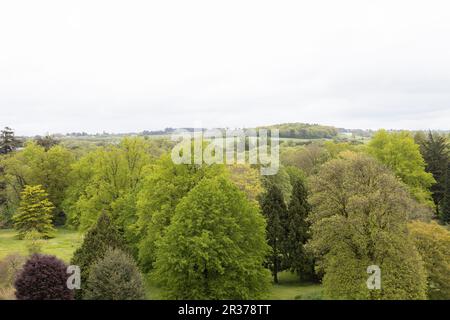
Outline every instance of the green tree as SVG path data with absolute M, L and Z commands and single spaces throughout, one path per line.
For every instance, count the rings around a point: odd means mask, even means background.
M 264 219 L 253 202 L 247 200 L 245 194 L 223 176 L 214 178 L 204 179 L 187 194 L 178 204 L 171 222 L 164 236 L 157 241 L 156 267 L 155 271 L 156 277 L 163 286 L 167 298 L 174 299 L 255 299 L 262 296 L 267 292 L 269 283 L 269 273 L 262 265 L 268 249 L 265 237 L 265 223 Z
M 415 245 L 424 261 L 428 277 L 428 298 L 432 300 L 446 300 L 450 299 L 450 233 L 448 230 L 434 222 L 432 223 L 425 223 L 418 221 L 412 221 L 408 226 L 414 240 Z
M 283 248 L 284 254 L 284 260 L 283 264 L 293 272 L 297 273 L 301 280 L 312 280 L 314 277 L 314 262 L 312 254 L 306 250 L 305 245 L 310 238 L 310 224 L 307 220 L 312 208 L 308 202 L 308 192 L 305 185 L 305 179 L 301 171 L 294 168 L 288 168 L 293 188 L 291 199 L 288 208 L 286 222 L 286 235 Z
M 81 273 L 81 279 L 82 289 L 76 291 L 76 298 L 80 300 L 84 293 L 84 285 L 89 277 L 91 266 L 99 259 L 103 258 L 108 248 L 115 248 L 123 250 L 126 250 L 125 241 L 123 237 L 123 234 L 111 220 L 109 216 L 105 213 L 104 213 L 99 216 L 96 224 L 89 230 L 85 236 L 81 247 L 76 250 L 71 261 L 71 265 L 76 265 L 80 267 Z
M 149 154 L 147 141 L 142 138 L 125 138 L 117 145 L 100 148 L 86 155 L 73 165 L 70 176 L 71 186 L 67 191 L 67 197 L 64 204 L 69 216 L 69 221 L 75 224 L 82 230 L 88 230 L 96 221 L 101 212 L 107 212 L 116 225 L 123 229 L 128 243 L 132 244 L 137 242 L 134 226 L 137 220 L 136 198 L 145 174 L 145 167 L 151 163 L 151 158 Z
M 25 186 L 25 187 L 21 194 L 21 199 L 20 206 L 17 213 L 13 217 L 15 228 L 18 232 L 21 239 L 29 232 L 36 231 L 43 237 L 48 238 L 52 237 L 54 231 L 55 231 L 52 225 L 52 212 L 54 208 L 53 204 L 48 199 L 48 195 L 40 185 L 34 186 Z
M 49 199 L 55 207 L 53 221 L 56 224 L 63 224 L 64 220 L 64 215 L 62 205 L 69 182 L 68 178 L 71 164 L 74 160 L 71 152 L 67 149 L 61 146 L 56 146 L 51 148 L 47 151 L 42 147 L 31 141 L 26 144 L 24 149 L 1 161 L 5 171 L 5 179 L 7 186 L 7 206 L 14 211 L 18 204 L 20 197 L 20 193 L 23 189 L 25 185 L 42 185 L 44 189 L 48 192 Z
M 266 218 L 267 222 L 266 230 L 268 242 L 271 249 L 266 263 L 272 274 L 274 282 L 278 284 L 278 273 L 283 270 L 283 263 L 284 247 L 286 243 L 287 229 L 287 222 L 288 214 L 287 209 L 281 190 L 276 185 L 272 184 L 266 192 L 260 197 L 260 204 L 263 214 Z
M 431 196 L 429 189 L 435 182 L 432 174 L 425 171 L 425 162 L 420 152 L 419 147 L 415 142 L 410 133 L 405 131 L 399 132 L 389 132 L 381 130 L 377 132 L 369 143 L 367 149 L 369 153 L 380 161 L 393 171 L 408 187 L 410 191 L 419 202 L 428 204 L 433 207 Z
M 450 223 L 450 162 L 447 168 L 445 183 L 444 192 L 442 203 L 441 215 L 440 216 L 441 220 L 445 223 Z
M 333 160 L 323 165 L 318 175 L 312 179 L 310 200 L 313 210 L 310 216 L 312 223 L 312 239 L 310 244 L 317 257 L 317 271 L 324 274 L 323 279 L 324 293 L 328 298 L 337 299 L 424 299 L 426 295 L 426 273 L 418 252 L 409 236 L 407 227 L 409 203 L 413 201 L 403 186 L 391 172 L 371 158 L 360 154 L 349 153 L 344 158 Z M 372 265 L 378 265 L 381 270 L 381 290 L 369 290 L 366 284 L 368 277 L 367 268 Z
M 428 134 L 427 139 L 423 140 L 421 144 L 421 152 L 426 163 L 426 171 L 431 173 L 436 181 L 436 182 L 431 188 L 433 200 L 436 206 L 436 215 L 440 216 L 441 213 L 440 206 L 444 196 L 445 188 L 445 183 L 447 168 L 449 161 L 449 146 L 445 136 L 430 132 Z
M 137 232 L 140 236 L 139 247 L 139 264 L 144 271 L 152 270 L 155 259 L 155 244 L 164 234 L 166 229 L 170 224 L 176 207 L 183 197 L 199 183 L 202 179 L 219 175 L 224 173 L 224 166 L 213 165 L 211 166 L 201 166 L 182 164 L 174 164 L 169 155 L 165 155 L 155 163 L 145 168 L 145 177 L 143 181 L 142 186 L 137 196 L 137 212 L 138 220 L 135 227 Z
M 7 127 L 5 127 L 0 133 L 0 154 L 7 154 L 13 151 L 20 145 L 20 141 L 19 140 L 15 138 L 14 132 L 11 128 Z
M 91 268 L 87 282 L 85 293 L 83 298 L 87 300 L 141 300 L 145 298 L 145 292 L 142 277 L 137 267 L 135 262 L 131 256 L 118 249 L 108 249 L 103 258 L 97 261 Z

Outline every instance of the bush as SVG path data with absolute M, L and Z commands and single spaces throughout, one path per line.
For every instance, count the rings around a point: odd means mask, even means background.
M 105 254 L 104 258 L 93 265 L 90 272 L 83 298 L 87 300 L 139 300 L 145 298 L 145 292 L 141 275 L 134 261 L 131 256 L 118 249 L 109 249 Z
M 0 288 L 7 288 L 13 285 L 17 274 L 20 272 L 25 261 L 25 257 L 22 256 L 16 253 L 14 253 L 5 257 L 0 263 Z
M 66 272 L 67 266 L 60 260 L 53 256 L 47 255 L 35 254 L 29 258 L 23 267 L 15 282 L 16 296 L 18 300 L 69 300 L 73 299 L 73 292 L 67 288 L 67 280 L 68 276 Z

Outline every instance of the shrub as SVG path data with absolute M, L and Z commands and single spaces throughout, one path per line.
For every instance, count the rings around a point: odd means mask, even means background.
M 131 256 L 118 249 L 108 249 L 104 257 L 92 266 L 83 298 L 89 300 L 137 300 L 145 298 L 145 292 L 141 275 L 134 260 Z
M 53 256 L 37 254 L 35 254 L 29 258 L 23 267 L 15 282 L 16 294 L 17 299 L 22 300 L 69 300 L 73 299 L 73 292 L 67 288 L 67 280 L 68 276 L 66 272 L 67 268 L 65 263 Z
M 16 253 L 14 253 L 5 257 L 0 263 L 0 288 L 7 288 L 13 285 L 16 275 L 20 272 L 25 261 L 25 257 L 22 256 Z

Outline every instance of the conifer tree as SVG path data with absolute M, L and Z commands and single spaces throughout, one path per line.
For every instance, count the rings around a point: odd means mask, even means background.
M 267 221 L 267 232 L 268 243 L 271 249 L 267 262 L 267 264 L 272 273 L 273 279 L 275 283 L 278 283 L 278 273 L 283 269 L 283 255 L 284 251 L 283 249 L 286 239 L 287 229 L 286 231 L 287 209 L 281 190 L 274 184 L 271 184 L 265 194 L 261 195 L 260 204 L 263 213 Z
M 441 207 L 443 204 L 442 202 L 444 198 L 446 178 L 447 165 L 449 161 L 449 146 L 445 136 L 434 133 L 430 131 L 426 139 L 422 141 L 420 150 L 426 163 L 426 171 L 432 173 L 436 183 L 430 187 L 432 194 L 433 200 L 436 206 L 436 212 L 437 216 L 442 216 Z
M 87 283 L 87 287 L 83 298 L 89 300 L 141 300 L 145 298 L 145 292 L 142 277 L 133 258 L 128 254 L 118 249 L 108 249 L 103 258 L 98 261 L 92 266 Z
M 39 233 L 44 238 L 51 238 L 54 231 L 52 224 L 52 212 L 54 208 L 53 204 L 48 199 L 48 195 L 40 184 L 35 186 L 25 186 L 24 190 L 22 191 L 20 205 L 17 213 L 13 217 L 15 230 L 17 230 L 21 239 L 29 232 L 34 231 Z
M 13 151 L 18 147 L 20 142 L 16 139 L 14 135 L 14 131 L 10 128 L 9 127 L 5 127 L 0 133 L 0 154 L 7 154 Z
M 311 209 L 307 199 L 308 193 L 302 178 L 298 173 L 294 172 L 291 176 L 291 182 L 293 189 L 291 199 L 288 208 L 288 212 L 286 224 L 286 237 L 284 247 L 284 265 L 292 271 L 297 273 L 302 280 L 312 280 L 314 273 L 314 262 L 311 254 L 306 251 L 305 246 L 310 237 L 310 225 L 307 219 Z
M 442 222 L 446 223 L 450 223 L 450 163 L 447 167 L 444 192 L 443 201 L 441 212 L 441 218 Z
M 77 290 L 75 296 L 78 300 L 82 298 L 84 289 L 90 272 L 91 266 L 100 259 L 102 259 L 105 253 L 109 248 L 126 250 L 125 241 L 123 237 L 123 233 L 114 225 L 110 218 L 106 213 L 102 213 L 98 219 L 97 223 L 88 231 L 80 248 L 76 250 L 71 261 L 71 265 L 79 266 L 81 270 L 81 290 Z

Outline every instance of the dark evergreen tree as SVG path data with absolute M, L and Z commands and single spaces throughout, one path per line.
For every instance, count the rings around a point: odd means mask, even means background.
M 305 250 L 305 244 L 310 238 L 310 225 L 307 219 L 311 209 L 307 199 L 308 193 L 303 181 L 302 178 L 296 175 L 291 175 L 291 182 L 293 189 L 291 199 L 288 208 L 288 212 L 286 226 L 287 233 L 284 246 L 284 264 L 285 268 L 289 268 L 292 272 L 296 272 L 299 276 L 301 280 L 313 280 L 314 274 L 314 261 L 312 255 Z
M 287 208 L 281 191 L 275 184 L 270 185 L 265 194 L 262 195 L 260 199 L 260 205 L 263 213 L 267 221 L 267 225 L 266 229 L 267 233 L 268 243 L 271 248 L 271 251 L 267 261 L 267 266 L 271 271 L 275 283 L 278 283 L 278 274 L 283 268 L 283 249 L 286 239 L 287 229 L 286 231 L 287 212 Z
M 54 146 L 59 145 L 60 141 L 50 135 L 47 135 L 43 137 L 39 136 L 36 137 L 35 140 L 38 145 L 41 146 L 47 151 Z
M 446 223 L 450 223 L 450 162 L 448 166 L 447 165 L 446 175 L 444 192 L 443 201 L 441 212 L 441 218 L 442 222 Z
M 449 161 L 449 146 L 446 137 L 432 132 L 430 131 L 426 139 L 422 141 L 420 150 L 426 163 L 426 171 L 432 173 L 436 183 L 431 188 L 433 200 L 436 206 L 436 216 L 442 216 L 442 213 L 440 209 L 444 195 L 447 165 Z
M 24 264 L 23 269 L 19 274 L 15 282 L 16 296 L 18 300 L 73 300 L 73 292 L 67 286 L 67 281 L 68 277 L 67 270 L 67 266 L 60 260 L 53 256 L 47 255 L 35 254 Z
M 5 127 L 0 133 L 0 154 L 7 154 L 13 151 L 20 145 L 20 141 L 15 138 L 14 132 L 11 128 L 7 127 Z
M 103 258 L 105 253 L 109 248 L 127 250 L 123 234 L 113 223 L 109 216 L 102 212 L 96 224 L 88 231 L 80 248 L 76 250 L 70 264 L 79 266 L 81 271 L 81 290 L 76 290 L 76 298 L 80 300 L 83 296 L 83 292 L 88 279 L 91 267 L 94 263 Z

